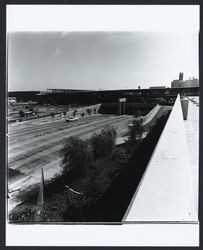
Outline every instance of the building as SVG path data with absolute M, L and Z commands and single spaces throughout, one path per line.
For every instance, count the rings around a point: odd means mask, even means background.
M 14 105 L 18 102 L 17 101 L 16 97 L 8 97 L 8 105 Z
M 187 79 L 189 80 L 183 80 L 183 74 L 181 71 L 179 74 L 179 79 L 177 80 L 173 80 L 171 83 L 171 88 L 184 88 L 195 87 L 199 87 L 199 79 L 193 78 L 195 77 L 191 78 Z
M 152 89 L 165 89 L 167 87 L 165 86 L 152 86 L 148 88 Z

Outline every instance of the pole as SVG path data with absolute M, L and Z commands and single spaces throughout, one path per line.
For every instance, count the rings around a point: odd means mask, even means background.
M 37 201 L 37 205 L 36 216 L 35 220 L 38 221 L 42 221 L 43 219 L 43 213 L 44 197 L 44 177 L 43 168 L 41 168 L 41 179 L 40 188 Z
M 41 183 L 40 187 L 41 197 L 41 201 L 40 202 L 43 207 L 44 201 L 44 177 L 43 168 L 41 168 Z

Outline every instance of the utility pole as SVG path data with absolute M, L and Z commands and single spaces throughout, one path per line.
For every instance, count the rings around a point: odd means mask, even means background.
M 135 91 L 133 94 L 133 119 L 135 119 Z

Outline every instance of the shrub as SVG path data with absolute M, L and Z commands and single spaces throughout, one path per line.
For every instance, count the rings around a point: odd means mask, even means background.
M 73 111 L 73 116 L 75 116 L 76 115 L 78 111 L 76 110 Z

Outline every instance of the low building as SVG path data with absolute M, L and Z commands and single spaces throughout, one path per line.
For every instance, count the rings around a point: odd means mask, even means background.
M 193 77 L 194 78 L 190 78 L 187 80 L 183 80 L 183 73 L 180 72 L 179 77 L 179 79 L 177 80 L 173 80 L 171 83 L 171 88 L 182 88 L 195 87 L 199 87 L 199 79 L 197 79 Z
M 152 89 L 165 89 L 167 87 L 165 86 L 152 86 L 148 88 Z
M 16 97 L 8 97 L 8 105 L 14 105 L 18 102 L 17 101 Z

